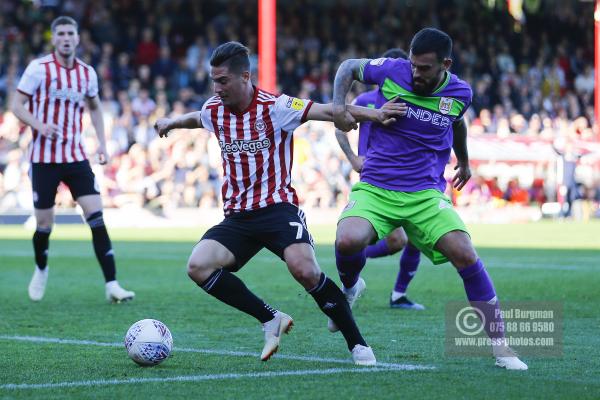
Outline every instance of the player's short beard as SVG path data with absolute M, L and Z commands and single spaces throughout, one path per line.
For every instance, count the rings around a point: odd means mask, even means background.
M 413 85 L 413 90 L 416 94 L 421 95 L 429 95 L 433 92 L 435 83 L 435 81 L 432 81 L 428 82 L 419 88 Z

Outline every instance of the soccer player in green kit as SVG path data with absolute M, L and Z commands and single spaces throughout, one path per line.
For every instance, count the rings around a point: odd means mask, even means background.
M 365 263 L 365 247 L 402 226 L 411 242 L 436 265 L 449 261 L 454 265 L 463 281 L 468 300 L 484 313 L 486 334 L 490 337 L 497 366 L 513 370 L 527 370 L 526 366 L 506 344 L 503 328 L 495 331 L 492 327 L 503 326 L 498 299 L 491 279 L 473 247 L 465 226 L 449 200 L 443 193 L 446 186 L 444 171 L 453 146 L 458 162 L 452 183 L 459 191 L 471 176 L 466 141 L 467 129 L 463 117 L 472 100 L 472 91 L 469 85 L 450 72 L 452 40 L 446 33 L 434 28 L 425 28 L 417 33 L 411 41 L 409 59 L 350 59 L 343 62 L 337 72 L 334 85 L 334 121 L 337 128 L 346 131 L 356 128 L 356 122 L 347 109 L 345 103 L 346 96 L 354 80 L 377 85 L 379 89 L 375 107 L 380 107 L 387 101 L 396 97 L 408 104 L 407 115 L 388 127 L 373 126 L 370 135 L 369 146 L 361 173 L 361 181 L 353 187 L 348 204 L 340 216 L 336 234 L 336 262 L 347 300 L 351 307 L 366 286 L 359 274 Z

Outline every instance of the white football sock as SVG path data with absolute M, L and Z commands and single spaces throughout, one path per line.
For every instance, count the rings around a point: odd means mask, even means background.
M 394 301 L 395 301 L 404 296 L 405 296 L 405 293 L 403 292 L 398 292 L 394 290 L 391 295 L 391 300 Z

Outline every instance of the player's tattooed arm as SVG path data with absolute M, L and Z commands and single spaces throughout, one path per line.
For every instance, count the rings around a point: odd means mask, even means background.
M 167 137 L 169 132 L 174 129 L 194 129 L 203 127 L 201 120 L 201 112 L 199 111 L 188 113 L 175 118 L 159 118 L 154 125 L 154 127 L 160 137 Z
M 362 70 L 369 59 L 348 59 L 343 62 L 338 69 L 334 80 L 333 97 L 333 102 L 334 122 L 336 127 L 343 131 L 348 131 L 352 129 L 356 129 L 357 125 L 355 120 L 347 109 L 346 104 L 346 97 L 354 81 L 362 79 Z
M 472 176 L 469 164 L 469 159 L 467 145 L 467 127 L 463 117 L 460 119 L 453 122 L 453 149 L 457 159 L 457 164 L 455 167 L 456 172 L 452 180 L 453 185 L 457 190 L 461 190 Z

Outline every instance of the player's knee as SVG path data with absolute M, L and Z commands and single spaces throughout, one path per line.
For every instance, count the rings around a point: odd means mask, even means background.
M 216 269 L 208 260 L 197 257 L 193 257 L 188 260 L 187 269 L 187 273 L 190 278 L 194 281 L 198 283 L 203 283 L 212 273 Z
M 476 263 L 478 258 L 477 254 L 472 246 L 466 246 L 461 249 L 457 249 L 458 251 L 453 252 L 452 256 L 450 259 L 451 263 L 458 269 L 463 269 L 468 267 Z
M 44 232 L 51 232 L 53 227 L 53 224 L 51 220 L 38 220 L 36 223 L 36 230 Z
M 316 286 L 319 282 L 321 272 L 318 266 L 313 262 L 315 261 L 305 258 L 298 258 L 296 259 L 288 260 L 287 264 L 290 271 L 293 276 L 303 287 L 308 288 L 312 288 Z
M 340 233 L 336 238 L 336 248 L 341 254 L 345 255 L 349 255 L 354 254 L 359 251 L 367 245 L 365 241 L 349 232 L 347 233 Z
M 49 215 L 37 215 L 36 218 L 36 228 L 39 230 L 51 230 L 53 227 L 53 214 Z
M 390 254 L 394 254 L 404 248 L 408 242 L 408 238 L 402 229 L 394 231 L 390 234 L 386 240 Z

